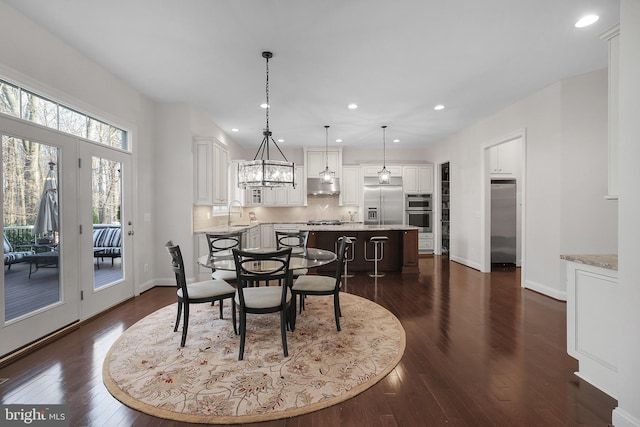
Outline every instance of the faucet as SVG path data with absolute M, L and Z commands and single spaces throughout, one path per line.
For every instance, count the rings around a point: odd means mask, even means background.
M 242 217 L 242 205 L 240 201 L 236 200 L 233 200 L 229 203 L 228 208 L 228 225 L 230 228 L 231 224 L 231 211 L 232 205 L 237 204 L 240 208 L 239 213 L 239 217 Z

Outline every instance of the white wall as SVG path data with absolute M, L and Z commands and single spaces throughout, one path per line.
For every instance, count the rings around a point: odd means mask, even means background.
M 640 323 L 640 228 L 637 223 L 640 216 L 640 169 L 638 163 L 640 156 L 640 120 L 638 115 L 640 108 L 640 54 L 640 2 L 636 0 L 621 0 L 620 38 L 619 109 L 619 255 L 619 310 L 620 322 L 618 330 L 618 374 L 620 382 L 618 390 L 618 407 L 614 410 L 612 420 L 617 427 L 640 426 L 640 334 L 638 330 Z
M 606 171 L 607 87 L 606 70 L 600 70 L 556 83 L 467 128 L 461 132 L 435 145 L 426 148 L 427 158 L 437 164 L 447 161 L 451 161 L 451 259 L 479 269 L 481 262 L 481 230 L 480 217 L 483 145 L 521 129 L 526 129 L 526 168 L 525 223 L 524 233 L 525 245 L 523 279 L 525 286 L 558 299 L 565 299 L 566 289 L 559 256 L 566 250 L 583 253 L 615 252 L 617 227 L 615 204 L 602 200 L 606 190 Z M 576 162 L 593 167 L 586 178 L 572 175 Z M 582 227 L 562 231 L 562 227 L 579 213 Z M 587 218 L 579 212 L 584 203 L 591 206 Z M 576 181 L 584 183 L 578 190 L 574 189 Z M 598 227 L 594 234 L 593 223 Z

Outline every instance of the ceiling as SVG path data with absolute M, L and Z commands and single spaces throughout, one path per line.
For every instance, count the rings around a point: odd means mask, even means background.
M 265 110 L 258 106 L 265 101 L 266 64 L 260 52 L 267 50 L 275 54 L 269 62 L 270 98 L 270 127 L 281 148 L 317 145 L 325 146 L 325 125 L 329 125 L 329 145 L 362 148 L 382 143 L 381 125 L 386 125 L 386 149 L 415 149 L 440 140 L 538 90 L 561 79 L 607 66 L 607 44 L 597 36 L 619 21 L 619 3 L 613 0 L 293 0 L 121 0 L 97 1 L 75 0 L 4 0 L 156 102 L 190 102 L 206 114 L 237 142 L 248 149 L 258 149 L 265 123 Z M 573 24 L 586 13 L 600 14 L 600 20 L 590 27 L 576 29 Z M 351 102 L 360 105 L 355 111 L 346 108 Z M 433 110 L 436 104 L 444 104 L 444 110 Z

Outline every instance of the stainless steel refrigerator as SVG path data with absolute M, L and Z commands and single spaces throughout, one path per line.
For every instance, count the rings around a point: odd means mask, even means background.
M 516 184 L 516 180 L 492 180 L 491 185 L 491 264 L 516 264 L 516 227 L 517 213 Z
M 403 198 L 402 177 L 391 177 L 389 184 L 380 184 L 377 177 L 364 177 L 364 223 L 370 225 L 403 224 L 404 202 Z

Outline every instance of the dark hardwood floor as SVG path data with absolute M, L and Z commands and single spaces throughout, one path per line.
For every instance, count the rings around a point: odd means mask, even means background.
M 393 372 L 373 387 L 344 403 L 303 416 L 253 425 L 262 427 L 291 426 L 537 426 L 608 425 L 616 403 L 614 399 L 576 377 L 577 362 L 566 354 L 566 304 L 519 287 L 519 271 L 501 271 L 484 274 L 436 256 L 420 260 L 421 275 L 388 274 L 376 282 L 364 274 L 348 279 L 346 291 L 373 300 L 390 310 L 401 320 L 407 334 L 407 345 L 404 357 Z M 174 288 L 155 288 L 83 325 L 76 331 L 1 369 L 0 377 L 9 379 L 0 386 L 1 403 L 55 404 L 64 403 L 70 406 L 71 426 L 179 426 L 184 424 L 155 418 L 128 408 L 111 396 L 103 385 L 101 369 L 104 357 L 113 342 L 126 328 L 153 311 L 175 301 Z

